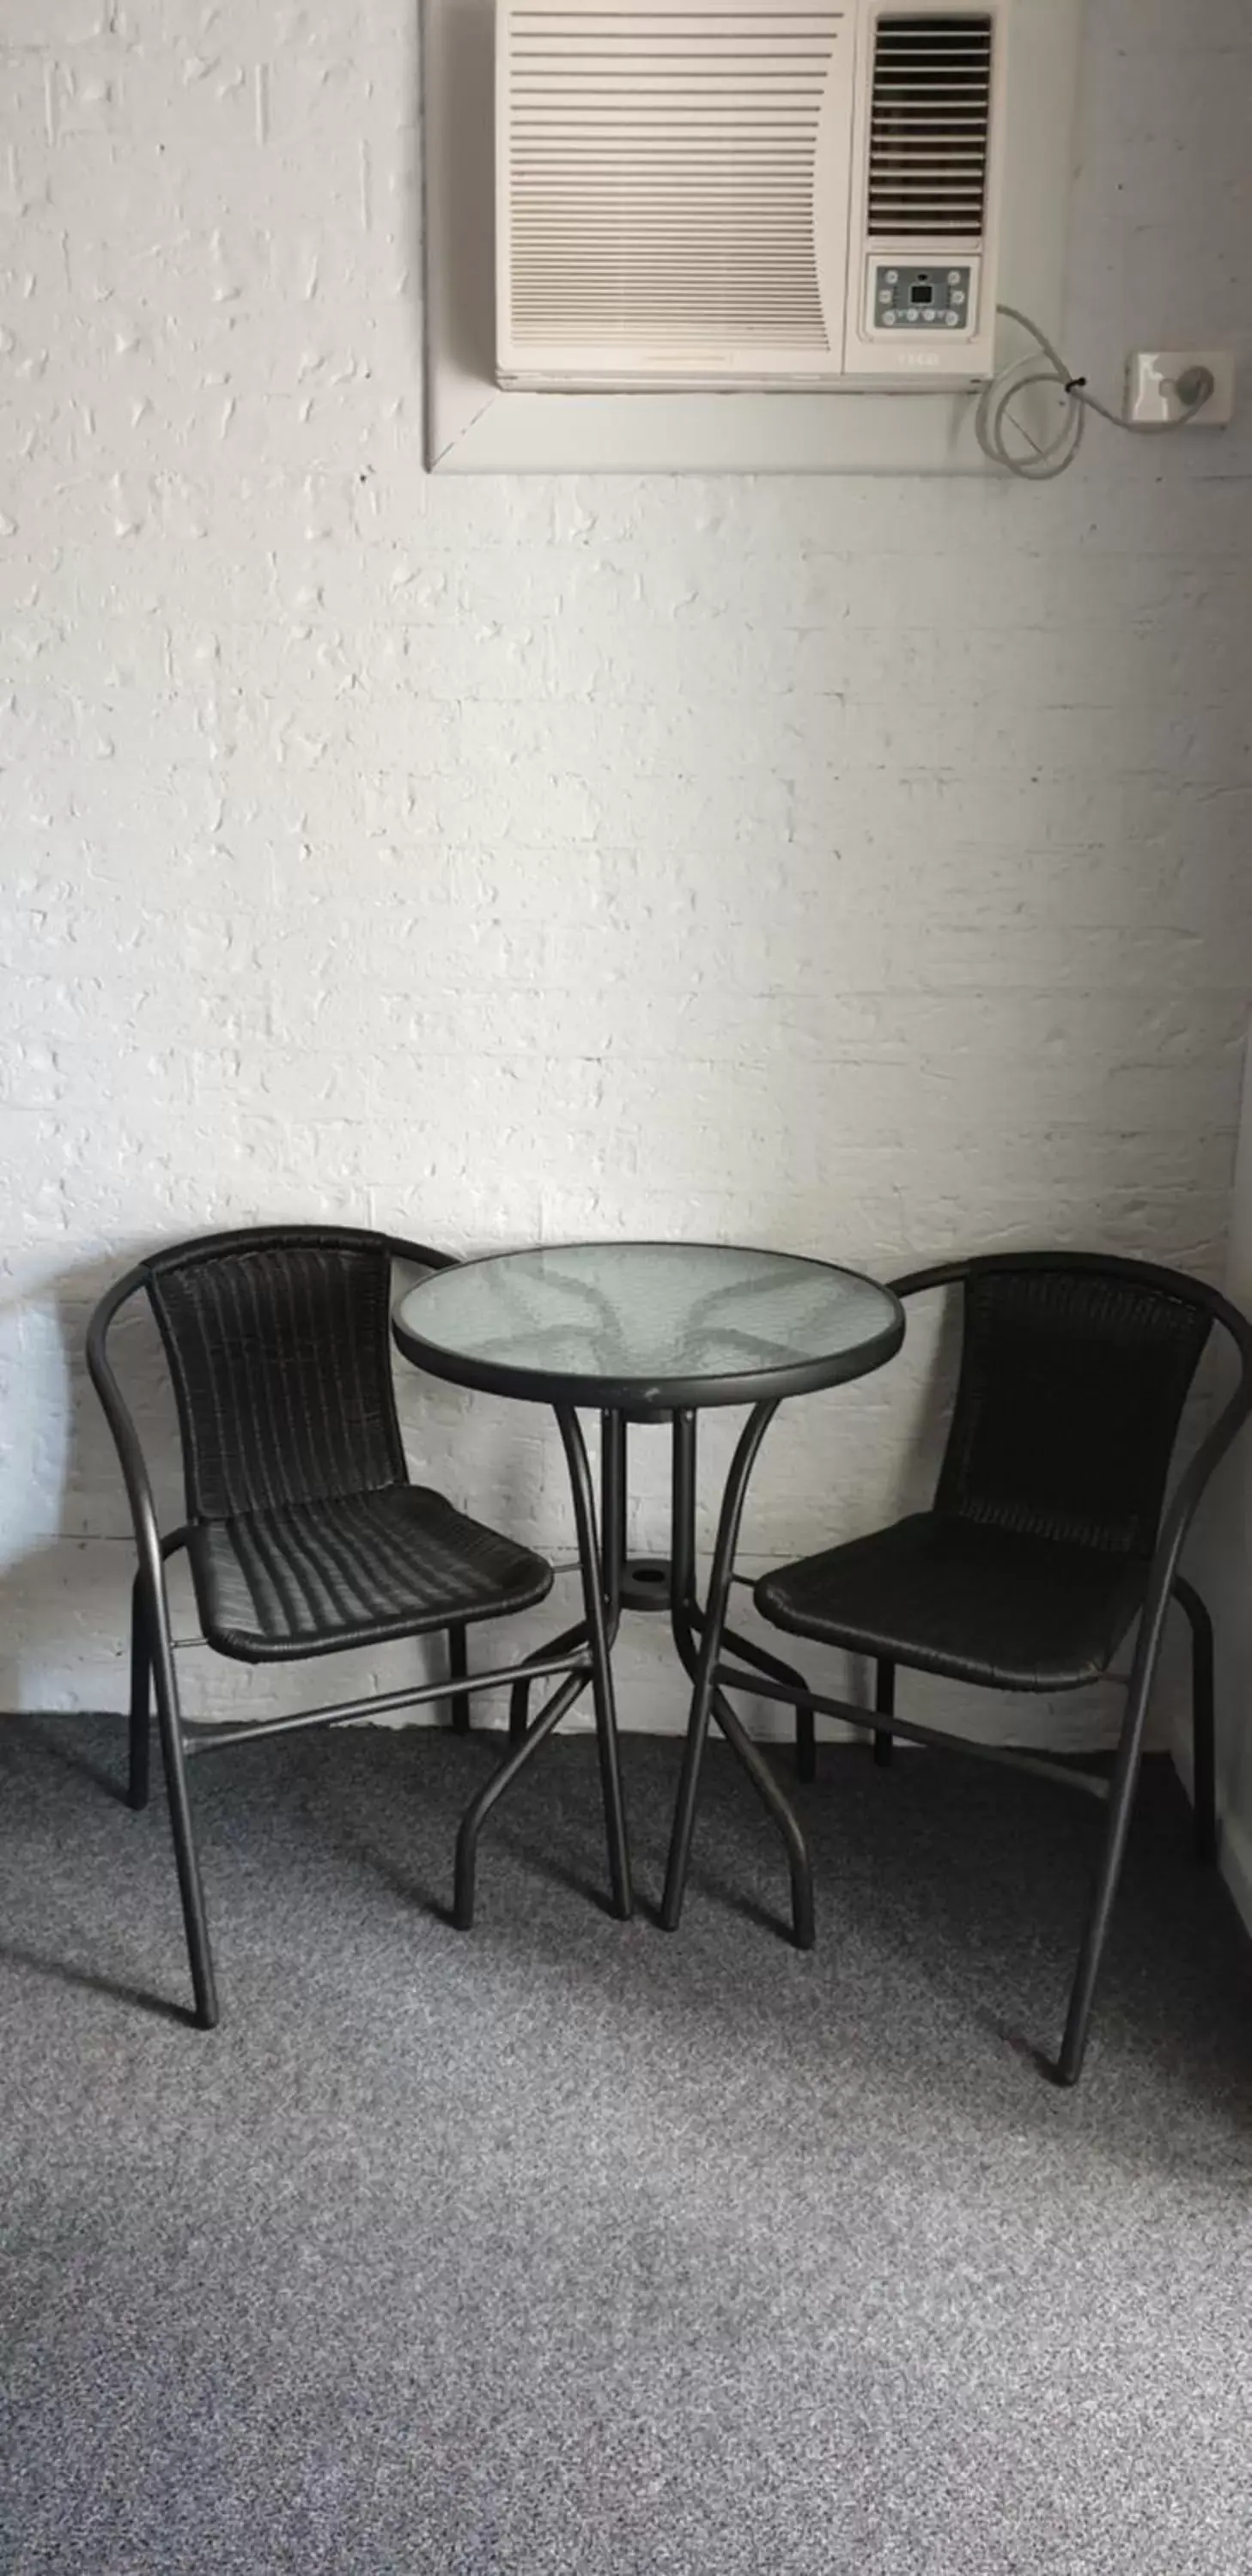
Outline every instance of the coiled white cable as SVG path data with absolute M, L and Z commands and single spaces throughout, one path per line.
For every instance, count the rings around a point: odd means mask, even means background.
M 1215 388 L 1212 373 L 1201 365 L 1187 369 L 1176 384 L 1184 408 L 1178 419 L 1164 422 L 1127 421 L 1087 390 L 1085 378 L 1075 377 L 1043 330 L 1018 307 L 998 305 L 998 314 L 1018 325 L 1035 344 L 1036 351 L 1000 370 L 982 390 L 974 417 L 980 447 L 991 462 L 1020 479 L 1045 482 L 1065 472 L 1080 452 L 1089 411 L 1121 430 L 1153 435 L 1184 427 L 1209 400 Z M 1012 414 L 1011 405 L 1025 392 L 1037 386 L 1051 388 L 1064 404 L 1055 434 L 1038 442 Z M 1009 443 L 1009 428 L 1025 443 L 1027 452 Z

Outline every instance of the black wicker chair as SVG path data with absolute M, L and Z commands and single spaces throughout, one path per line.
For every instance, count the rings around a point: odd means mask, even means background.
M 1206 1862 L 1216 1856 L 1212 1623 L 1202 1599 L 1178 1569 L 1187 1530 L 1212 1471 L 1252 1408 L 1252 1325 L 1214 1289 L 1165 1268 L 1113 1257 L 1045 1252 L 986 1256 L 918 1271 L 893 1283 L 901 1296 L 957 1285 L 963 1290 L 963 1345 L 955 1408 L 933 1506 L 886 1529 L 779 1569 L 756 1584 L 756 1606 L 776 1626 L 874 1659 L 875 1710 L 863 1714 L 879 1763 L 889 1762 L 893 1732 L 924 1743 L 960 1742 L 895 1714 L 897 1666 L 1011 1690 L 1053 1693 L 1105 1676 L 1131 1626 L 1140 1622 L 1112 1777 L 1002 1751 L 995 1758 L 1071 1781 L 1108 1799 L 1108 1824 L 1056 2074 L 1069 2084 L 1080 2074 L 1097 1976 L 1126 1843 L 1151 1691 L 1171 1598 L 1183 1609 L 1191 1629 L 1196 1850 Z M 1239 1381 L 1161 1513 L 1180 1414 L 1214 1321 L 1232 1338 L 1240 1363 Z M 813 1709 L 856 1719 L 848 1705 L 815 1697 L 797 1706 L 797 1756 L 802 1777 L 814 1774 Z
M 87 1333 L 87 1363 L 118 1448 L 140 1557 L 132 1604 L 129 1794 L 132 1807 L 148 1802 L 150 1697 L 154 1687 L 197 2018 L 206 2029 L 218 2020 L 215 1982 L 188 1791 L 187 1754 L 447 1696 L 457 1727 L 469 1726 L 466 1633 L 471 1624 L 536 1605 L 550 1590 L 553 1571 L 541 1557 L 463 1515 L 434 1490 L 409 1483 L 395 1406 L 390 1337 L 392 1263 L 444 1269 L 450 1257 L 385 1235 L 332 1226 L 293 1225 L 220 1234 L 155 1252 L 120 1280 L 97 1306 Z M 204 1641 L 218 1653 L 252 1664 L 299 1659 L 447 1631 L 448 1679 L 274 1721 L 183 1731 L 164 1572 L 166 1558 L 186 1548 Z M 120 1308 L 145 1291 L 163 1337 L 178 1409 L 186 1490 L 186 1524 L 161 1536 L 140 1440 L 109 1360 L 108 1335 Z

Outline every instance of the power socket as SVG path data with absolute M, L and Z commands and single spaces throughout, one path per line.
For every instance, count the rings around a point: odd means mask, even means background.
M 1188 425 L 1220 429 L 1234 420 L 1236 365 L 1233 351 L 1192 350 L 1188 351 L 1136 351 L 1127 361 L 1124 418 L 1129 422 L 1166 424 L 1187 419 Z M 1188 415 L 1177 391 L 1177 379 L 1192 367 L 1206 368 L 1214 377 L 1214 391 L 1205 404 Z

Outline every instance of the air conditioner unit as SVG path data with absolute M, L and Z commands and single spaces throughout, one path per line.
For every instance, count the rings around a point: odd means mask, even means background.
M 526 388 L 717 386 L 949 389 L 992 374 L 1006 69 L 1014 0 L 987 0 L 977 9 L 848 0 L 842 5 L 691 5 L 691 0 L 496 0 L 497 372 L 502 386 Z

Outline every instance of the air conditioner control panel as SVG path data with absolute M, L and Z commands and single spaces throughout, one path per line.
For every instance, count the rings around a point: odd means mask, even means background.
M 866 328 L 869 332 L 914 333 L 933 337 L 943 333 L 971 332 L 977 325 L 977 262 L 933 258 L 919 262 L 898 258 L 874 259 L 869 263 Z

